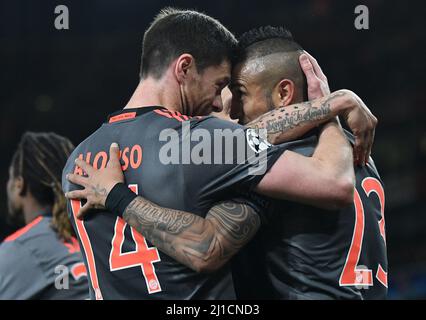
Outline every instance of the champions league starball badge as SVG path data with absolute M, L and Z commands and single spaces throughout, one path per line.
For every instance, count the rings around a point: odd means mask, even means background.
M 259 153 L 266 150 L 270 147 L 272 146 L 266 139 L 266 130 L 265 133 L 265 138 L 261 135 L 259 130 L 253 129 L 251 128 L 246 130 L 246 136 L 247 142 L 250 147 L 255 153 Z

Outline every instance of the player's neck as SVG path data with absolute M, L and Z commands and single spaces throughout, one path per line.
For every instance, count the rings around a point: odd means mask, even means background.
M 155 106 L 162 106 L 170 110 L 175 111 L 181 111 L 179 95 L 174 93 L 173 87 L 176 85 L 165 79 L 156 80 L 151 78 L 148 78 L 143 80 L 139 83 L 132 96 L 127 104 L 124 109 L 135 108 L 139 108 Z
M 39 204 L 34 198 L 31 198 L 24 202 L 23 207 L 23 212 L 24 216 L 25 224 L 27 224 L 31 222 L 35 219 L 42 214 L 47 212 L 51 208 L 48 206 L 44 206 Z

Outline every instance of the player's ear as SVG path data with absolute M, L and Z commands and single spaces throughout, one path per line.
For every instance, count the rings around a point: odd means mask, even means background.
M 191 74 L 195 69 L 196 71 L 194 57 L 190 54 L 185 53 L 181 55 L 177 58 L 174 71 L 176 78 L 180 84 L 186 81 L 190 78 Z
M 26 189 L 25 186 L 25 181 L 23 177 L 21 176 L 17 176 L 19 177 L 14 178 L 13 185 L 14 183 L 14 189 L 17 191 L 15 192 L 21 196 L 24 196 L 25 194 Z
M 291 104 L 293 100 L 295 92 L 295 86 L 293 81 L 289 79 L 281 79 L 277 84 L 274 89 L 272 94 L 273 94 L 272 100 L 274 104 L 274 106 L 286 106 Z

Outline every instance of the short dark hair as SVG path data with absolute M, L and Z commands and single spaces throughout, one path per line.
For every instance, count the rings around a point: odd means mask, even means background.
M 250 57 L 260 57 L 275 53 L 282 52 L 282 53 L 298 51 L 302 51 L 303 49 L 294 39 L 291 32 L 285 27 L 262 26 L 257 28 L 252 29 L 242 34 L 238 40 L 238 44 L 237 53 L 235 57 L 238 62 Z
M 144 34 L 140 74 L 140 78 L 145 78 L 149 75 L 157 79 L 160 79 L 166 69 L 175 58 L 184 53 L 188 53 L 194 56 L 197 69 L 200 72 L 207 67 L 220 64 L 227 58 L 230 62 L 237 44 L 237 41 L 233 34 L 228 30 L 217 20 L 205 14 L 191 10 L 181 10 L 173 8 L 166 8 L 161 10 Z
M 74 149 L 73 143 L 66 138 L 51 132 L 45 133 L 25 132 L 22 137 L 17 149 L 12 158 L 11 164 L 13 177 L 22 177 L 24 181 L 24 194 L 29 191 L 39 204 L 52 207 L 52 226 L 62 240 L 69 240 L 74 235 L 72 227 L 67 214 L 66 201 L 61 184 L 62 171 L 68 158 Z
M 303 51 L 303 49 L 294 39 L 291 33 L 287 28 L 283 27 L 264 26 L 258 28 L 252 29 L 242 34 L 238 40 L 239 43 L 233 61 L 234 65 L 246 61 L 260 58 L 277 53 L 283 58 L 286 58 L 284 66 L 281 60 L 275 57 L 270 63 L 274 64 L 269 72 L 269 81 L 263 81 L 262 86 L 264 87 L 266 97 L 270 96 L 273 83 L 282 76 L 287 76 L 294 81 L 295 85 L 300 88 L 303 100 L 307 100 L 307 87 L 306 78 L 300 66 L 298 58 Z

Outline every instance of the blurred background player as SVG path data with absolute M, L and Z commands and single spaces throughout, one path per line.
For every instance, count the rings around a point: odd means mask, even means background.
M 74 148 L 71 142 L 66 138 L 53 133 L 42 133 L 26 132 L 22 137 L 17 149 L 12 158 L 9 170 L 9 179 L 7 186 L 9 213 L 14 220 L 24 220 L 25 226 L 6 238 L 0 246 L 0 299 L 87 299 L 89 294 L 87 276 L 77 240 L 75 238 L 66 210 L 66 204 L 61 185 L 61 173 L 68 157 Z M 55 288 L 55 281 L 64 287 Z M 60 279 L 61 274 L 65 278 Z

